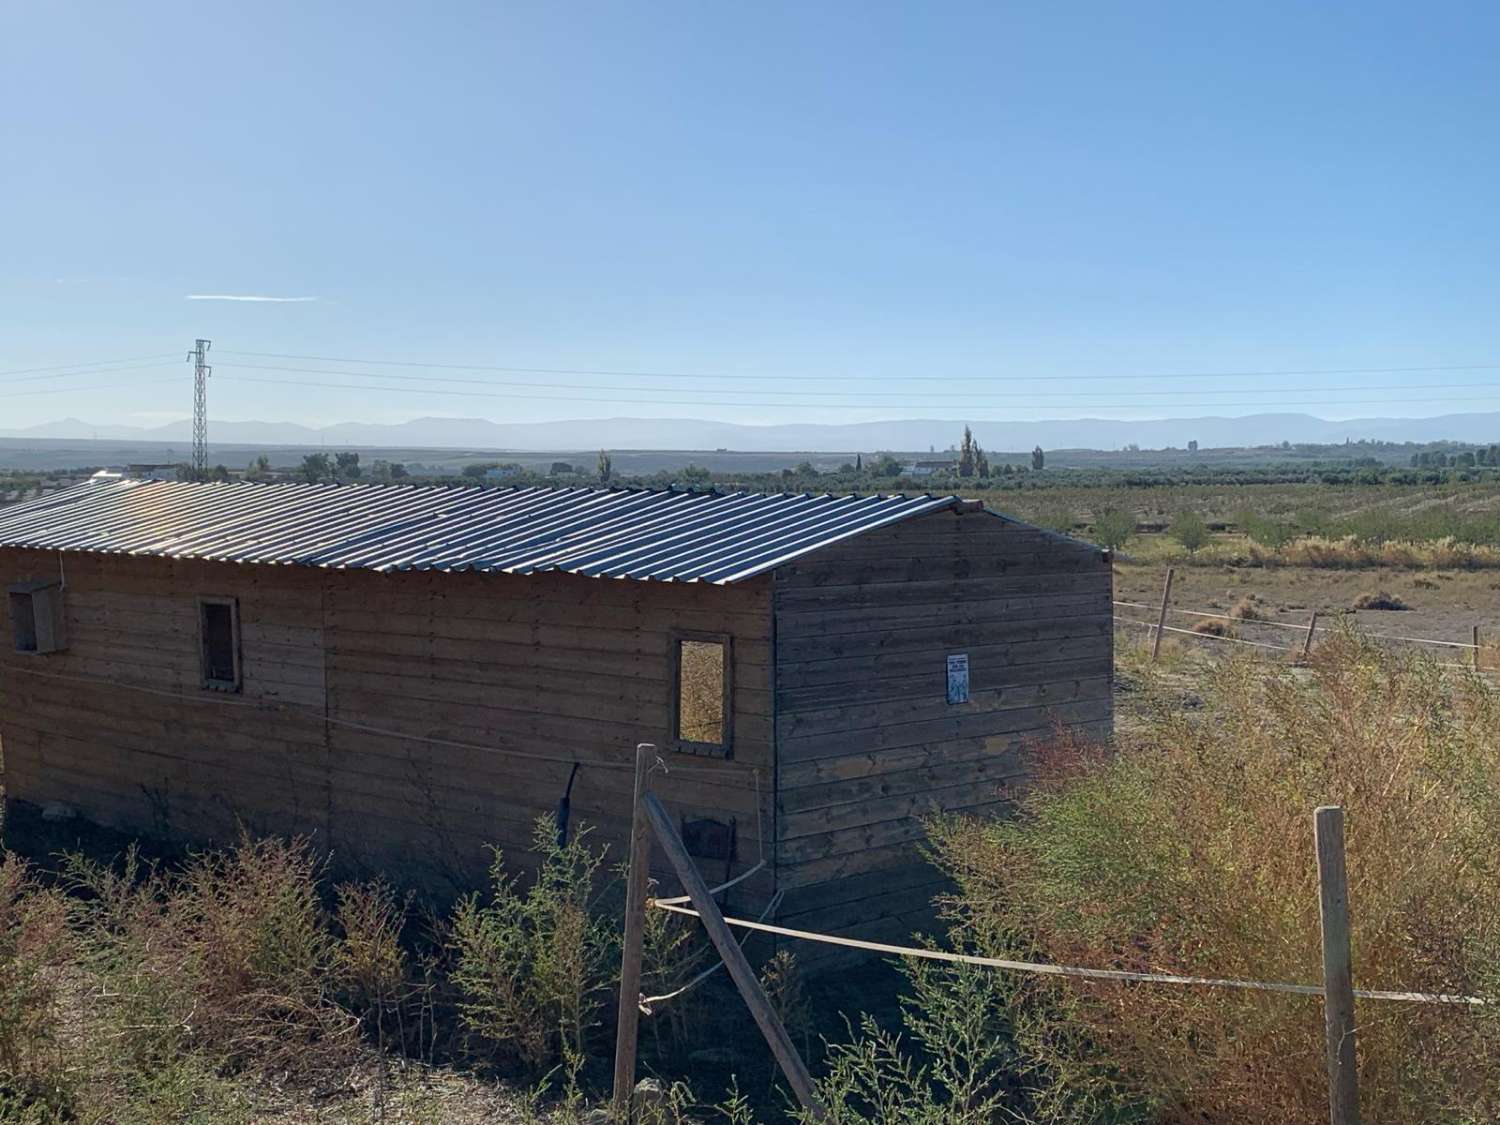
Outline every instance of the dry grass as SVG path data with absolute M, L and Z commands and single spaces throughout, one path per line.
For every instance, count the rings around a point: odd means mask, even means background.
M 1500 694 L 1484 683 L 1337 633 L 1320 647 L 1306 671 L 1236 659 L 1211 662 L 1191 684 L 1198 707 L 1184 708 L 1180 692 L 1146 690 L 1145 718 L 1113 754 L 1060 737 L 1039 752 L 1039 782 L 1012 823 L 944 822 L 936 845 L 964 892 L 951 905 L 965 939 L 992 954 L 1058 962 L 1249 979 L 1309 982 L 1319 980 L 1318 911 L 1310 816 L 1316 805 L 1337 802 L 1347 809 L 1356 982 L 1363 987 L 1486 995 L 1500 992 Z M 1009 1007 L 1038 1117 L 1045 1120 L 1316 1121 L 1327 1115 L 1320 1007 L 1306 997 L 1205 989 L 1074 984 L 1032 977 L 1017 985 Z M 1500 1020 L 1489 1009 L 1362 1003 L 1359 1038 L 1362 1095 L 1367 1120 L 1408 1122 L 1494 1121 L 1500 1102 Z

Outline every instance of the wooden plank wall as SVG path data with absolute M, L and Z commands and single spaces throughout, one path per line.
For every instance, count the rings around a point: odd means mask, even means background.
M 0 623 L 0 725 L 7 796 L 40 804 L 57 799 L 110 827 L 194 840 L 227 840 L 241 823 L 254 832 L 311 832 L 344 872 L 379 871 L 444 892 L 475 884 L 498 846 L 516 870 L 529 868 L 534 819 L 555 811 L 575 761 L 572 824 L 590 823 L 617 858 L 627 832 L 634 745 L 640 741 L 669 742 L 671 634 L 674 629 L 724 631 L 734 635 L 734 757 L 730 762 L 663 752 L 670 773 L 655 780 L 663 799 L 682 816 L 737 820 L 739 871 L 761 855 L 760 826 L 772 823 L 770 579 L 731 588 L 607 581 L 567 576 L 395 574 L 65 555 L 67 651 L 40 657 L 12 652 L 8 619 Z M 238 696 L 200 688 L 196 597 L 201 595 L 235 596 L 240 603 L 244 691 Z M 57 575 L 58 555 L 0 551 L 0 579 L 6 582 Z M 761 898 L 770 893 L 770 873 L 745 887 Z M 714 881 L 724 868 L 704 865 Z
M 1105 736 L 1111 730 L 1112 572 L 1100 551 L 981 511 L 929 515 L 834 546 L 777 571 L 774 591 L 778 765 L 778 887 L 787 893 L 779 916 L 787 926 L 902 941 L 928 916 L 928 905 L 942 880 L 919 856 L 923 816 L 938 811 L 991 815 L 1004 809 L 1002 786 L 1024 777 L 1023 746 L 1061 722 Z M 970 659 L 971 701 L 957 706 L 946 703 L 946 656 L 966 652 Z M 808 946 L 797 950 L 804 963 L 817 964 L 827 953 Z

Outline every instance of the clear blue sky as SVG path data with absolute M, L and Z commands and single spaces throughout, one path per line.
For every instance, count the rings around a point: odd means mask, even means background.
M 1297 404 L 1326 417 L 1500 409 L 1500 371 L 1101 381 L 1099 375 L 1500 364 L 1500 5 L 1475 4 L 820 3 L 86 4 L 55 0 L 0 7 L 0 428 L 64 417 L 151 423 L 187 414 L 184 364 L 97 377 L 15 381 L 20 369 L 184 352 L 196 335 L 214 339 L 213 416 L 321 422 L 458 414 L 505 420 L 643 414 L 753 421 L 1236 414 Z M 701 381 L 436 370 L 435 375 L 541 384 L 465 390 L 532 397 L 468 398 L 425 393 L 454 383 L 379 381 L 237 368 L 298 362 L 231 355 L 233 350 L 443 363 L 705 374 Z M 193 295 L 304 297 L 298 302 L 188 300 Z M 359 392 L 306 385 L 346 380 Z

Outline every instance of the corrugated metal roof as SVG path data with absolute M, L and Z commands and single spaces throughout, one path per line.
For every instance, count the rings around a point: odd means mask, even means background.
M 0 510 L 0 546 L 334 568 L 502 572 L 520 574 L 559 571 L 589 576 L 726 584 L 747 579 L 850 536 L 957 504 L 954 497 L 863 496 L 586 488 L 511 488 L 330 484 L 188 483 L 130 480 L 86 485 Z

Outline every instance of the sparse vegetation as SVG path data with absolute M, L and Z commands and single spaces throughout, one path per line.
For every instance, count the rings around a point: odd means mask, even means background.
M 1311 809 L 1338 802 L 1348 813 L 1356 981 L 1362 986 L 1490 996 L 1500 985 L 1500 883 L 1494 862 L 1500 838 L 1500 693 L 1473 677 L 1447 676 L 1421 658 L 1394 654 L 1344 630 L 1315 650 L 1310 673 L 1236 658 L 1209 663 L 1190 684 L 1198 708 L 1185 708 L 1167 680 L 1149 682 L 1143 719 L 1112 753 L 1059 736 L 1038 749 L 1038 785 L 1019 797 L 1020 815 L 1009 822 L 942 821 L 936 828 L 937 850 L 962 889 L 949 903 L 962 940 L 996 956 L 1254 980 L 1319 980 L 1317 900 L 1311 841 Z M 1038 1120 L 1315 1121 L 1327 1115 L 1320 1008 L 1305 997 L 1207 988 L 1152 988 L 1036 977 L 1019 982 L 1007 1011 Z M 1369 1121 L 1488 1121 L 1500 1098 L 1500 1023 L 1480 1010 L 1441 1005 L 1366 1003 L 1360 1021 L 1361 1095 Z

